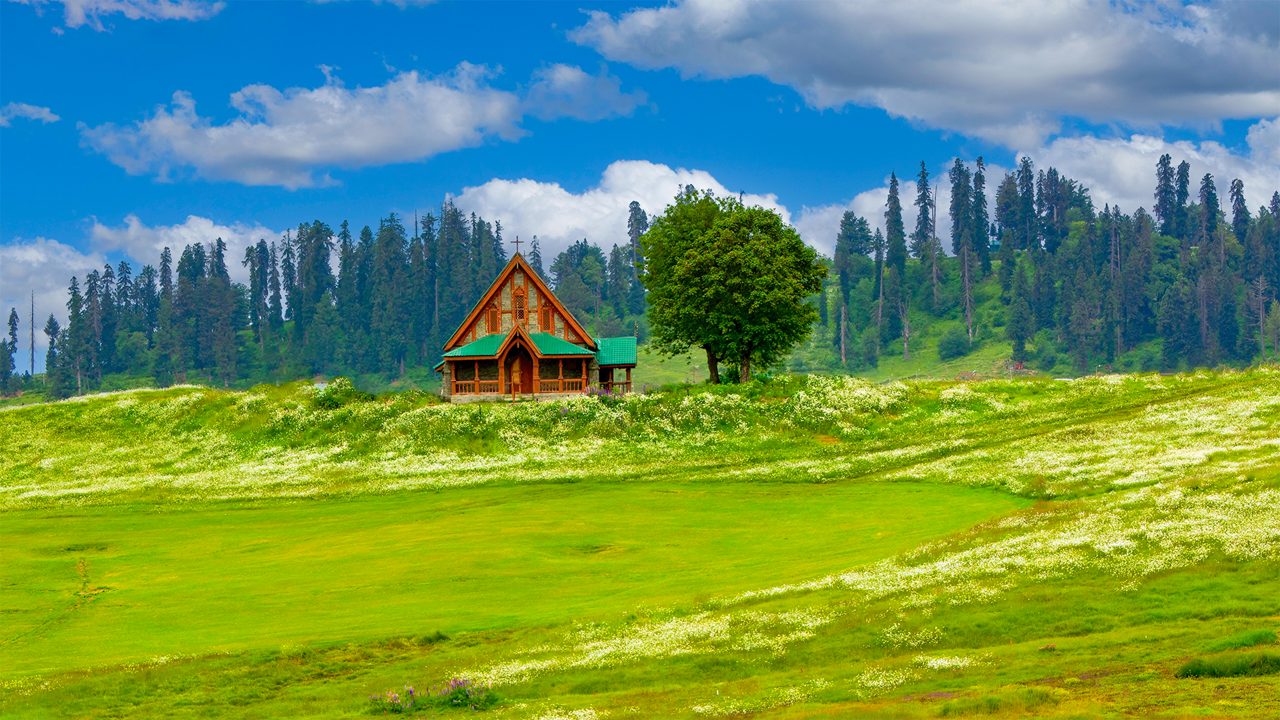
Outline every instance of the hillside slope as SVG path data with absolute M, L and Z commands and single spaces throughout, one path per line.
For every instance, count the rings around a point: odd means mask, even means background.
M 1239 373 L 875 384 L 855 379 L 795 376 L 749 385 L 601 401 L 454 407 L 417 393 L 370 399 L 345 385 L 139 391 L 0 410 L 0 613 L 0 715 L 17 717 L 358 716 L 371 712 L 370 694 L 462 678 L 492 686 L 495 717 L 869 716 L 1144 714 L 1272 717 L 1279 709 L 1280 674 L 1268 673 L 1280 618 L 1280 371 L 1264 368 Z M 1192 657 L 1245 674 L 1224 678 L 1176 677 Z

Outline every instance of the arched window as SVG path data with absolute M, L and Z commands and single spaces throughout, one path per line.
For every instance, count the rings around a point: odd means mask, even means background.
M 487 329 L 490 334 L 500 332 L 500 315 L 498 306 L 495 301 L 488 306 L 487 317 Z
M 527 325 L 527 314 L 526 297 L 523 288 L 516 290 L 514 298 L 514 318 L 516 323 L 522 326 Z

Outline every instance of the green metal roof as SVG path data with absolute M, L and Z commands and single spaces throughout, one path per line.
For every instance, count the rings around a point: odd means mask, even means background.
M 637 351 L 636 338 L 632 336 L 625 337 L 603 338 L 597 338 L 596 342 L 599 349 L 596 355 L 599 366 L 628 365 L 637 365 Z
M 491 357 L 495 355 L 507 336 L 500 334 L 490 334 L 471 342 L 444 353 L 443 357 L 447 358 L 458 357 Z
M 593 351 L 548 333 L 530 333 L 529 336 L 537 347 L 538 351 L 543 355 L 562 356 L 583 356 L 588 357 L 594 355 Z
M 595 353 L 588 349 L 548 333 L 530 333 L 529 337 L 536 346 L 539 354 L 546 356 L 596 357 L 600 366 L 635 365 L 637 361 L 636 339 L 630 336 L 613 338 L 595 338 L 599 351 Z M 443 358 L 477 358 L 494 357 L 508 336 L 494 333 L 483 337 L 445 353 Z

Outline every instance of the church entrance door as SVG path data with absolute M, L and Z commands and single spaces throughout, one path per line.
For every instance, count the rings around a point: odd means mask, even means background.
M 508 352 L 504 360 L 504 367 L 507 380 L 506 392 L 514 394 L 531 394 L 533 387 L 533 360 L 527 349 L 520 345 L 515 345 Z

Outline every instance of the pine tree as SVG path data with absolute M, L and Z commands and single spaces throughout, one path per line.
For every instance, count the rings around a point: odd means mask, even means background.
M 538 235 L 533 235 L 529 252 L 526 260 L 534 271 L 545 280 L 546 275 L 540 250 Z
M 849 304 L 853 286 L 867 271 L 868 255 L 873 249 L 873 236 L 868 221 L 848 210 L 843 213 L 835 244 L 834 257 L 834 267 L 838 277 L 841 301 L 845 305 Z
M 1037 226 L 1037 220 L 1035 198 L 1035 178 L 1033 166 L 1029 157 L 1023 156 L 1020 161 L 1017 174 L 1018 204 L 1015 250 L 1036 249 L 1040 248 Z
M 208 329 L 208 344 L 215 375 L 226 388 L 237 375 L 237 349 L 235 339 L 236 327 L 234 318 L 235 298 L 225 260 L 226 243 L 219 237 L 214 241 L 204 290 Z
M 621 318 L 628 313 L 628 303 L 630 295 L 630 285 L 634 266 L 630 263 L 628 251 L 614 243 L 609 254 L 605 296 L 617 317 Z
M 628 225 L 629 253 L 631 260 L 631 277 L 629 281 L 629 292 L 626 306 L 629 315 L 641 315 L 645 313 L 646 306 L 645 289 L 640 279 L 644 260 L 641 245 L 640 238 L 649 229 L 649 221 L 648 216 L 637 201 L 633 201 L 629 204 L 628 213 Z
M 74 390 L 76 394 L 82 393 L 85 385 L 86 347 L 90 338 L 85 319 L 84 301 L 77 278 L 72 276 L 68 292 L 68 322 L 67 337 L 60 344 L 59 350 L 70 378 L 75 378 Z M 67 387 L 68 395 L 71 387 Z
M 282 240 L 281 261 L 281 277 L 285 306 L 284 319 L 297 321 L 298 309 L 301 303 L 297 277 L 296 252 L 292 237 L 287 230 Z M 295 334 L 297 329 L 295 324 Z
M 1027 360 L 1026 343 L 1034 333 L 1034 317 L 1030 304 L 1030 289 L 1025 268 L 1011 268 L 1012 286 L 1008 321 L 1005 328 L 1007 337 L 1012 344 L 1012 361 L 1021 364 Z
M 9 393 L 15 366 L 14 356 L 16 352 L 16 340 L 17 318 L 16 309 L 11 309 L 9 317 L 10 339 L 6 341 L 0 341 L 0 397 Z
M 885 291 L 886 303 L 883 337 L 902 337 L 904 358 L 909 358 L 910 325 L 909 320 L 909 292 L 906 286 L 906 242 L 899 191 L 899 184 L 895 174 L 891 173 L 885 216 L 886 232 L 886 258 L 887 274 Z
M 1247 237 L 1251 220 L 1250 213 L 1244 195 L 1244 187 L 1242 179 L 1236 178 L 1230 184 L 1230 196 L 1232 208 L 1232 227 L 1238 241 L 1244 243 Z
M 1172 235 L 1183 241 L 1184 246 L 1189 242 L 1190 230 L 1187 203 L 1189 199 L 1190 165 L 1184 160 L 1177 167 L 1175 184 Z
M 405 229 L 398 217 L 392 212 L 381 224 L 375 240 L 370 282 L 371 298 L 370 337 L 376 346 L 379 370 L 387 374 L 395 373 L 403 377 L 409 344 L 404 321 L 406 314 L 405 294 L 401 290 L 408 276 L 407 242 Z
M 1202 179 L 1199 192 L 1199 207 L 1198 240 L 1200 244 L 1210 242 L 1217 231 L 1220 209 L 1218 197 L 1212 174 L 1205 174 Z
M 970 216 L 973 232 L 971 240 L 973 249 L 976 254 L 981 271 L 981 277 L 989 274 L 991 270 L 990 245 L 990 219 L 985 191 L 985 166 L 983 157 L 979 156 L 976 162 L 976 167 L 973 177 L 972 208 Z
M 882 231 L 877 227 L 874 232 L 873 238 L 874 266 L 873 291 L 874 306 L 872 322 L 874 323 L 878 340 L 880 336 L 883 317 L 884 291 L 884 273 L 886 242 Z
M 1171 156 L 1166 153 L 1159 158 L 1157 165 L 1157 183 L 1154 195 L 1155 203 L 1154 212 L 1159 224 L 1160 233 L 1169 236 L 1175 236 L 1177 217 L 1176 208 L 1177 204 L 1175 186 L 1175 172 L 1172 166 Z
M 961 271 L 962 308 L 966 324 L 967 337 L 971 343 L 973 339 L 973 297 L 972 293 L 975 253 L 973 249 L 974 223 L 972 215 L 973 207 L 973 200 L 971 196 L 971 183 L 972 177 L 968 169 L 957 157 L 948 175 L 951 182 L 951 194 L 950 211 L 952 224 L 951 235 L 953 253 L 960 261 Z
M 917 193 L 914 205 L 918 208 L 915 228 L 911 235 L 909 248 L 911 256 L 921 260 L 931 253 L 933 226 L 932 211 L 934 202 L 929 181 L 929 176 L 925 162 L 921 160 L 920 168 L 917 178 Z
M 71 394 L 70 384 L 67 380 L 66 363 L 60 352 L 60 341 L 65 337 L 59 324 L 54 315 L 50 314 L 43 330 L 47 337 L 46 366 L 46 380 L 50 396 L 57 398 L 66 397 Z
M 279 255 L 275 241 L 270 244 L 269 255 L 268 284 L 269 306 L 268 327 L 275 333 L 282 327 L 284 322 L 282 288 Z

